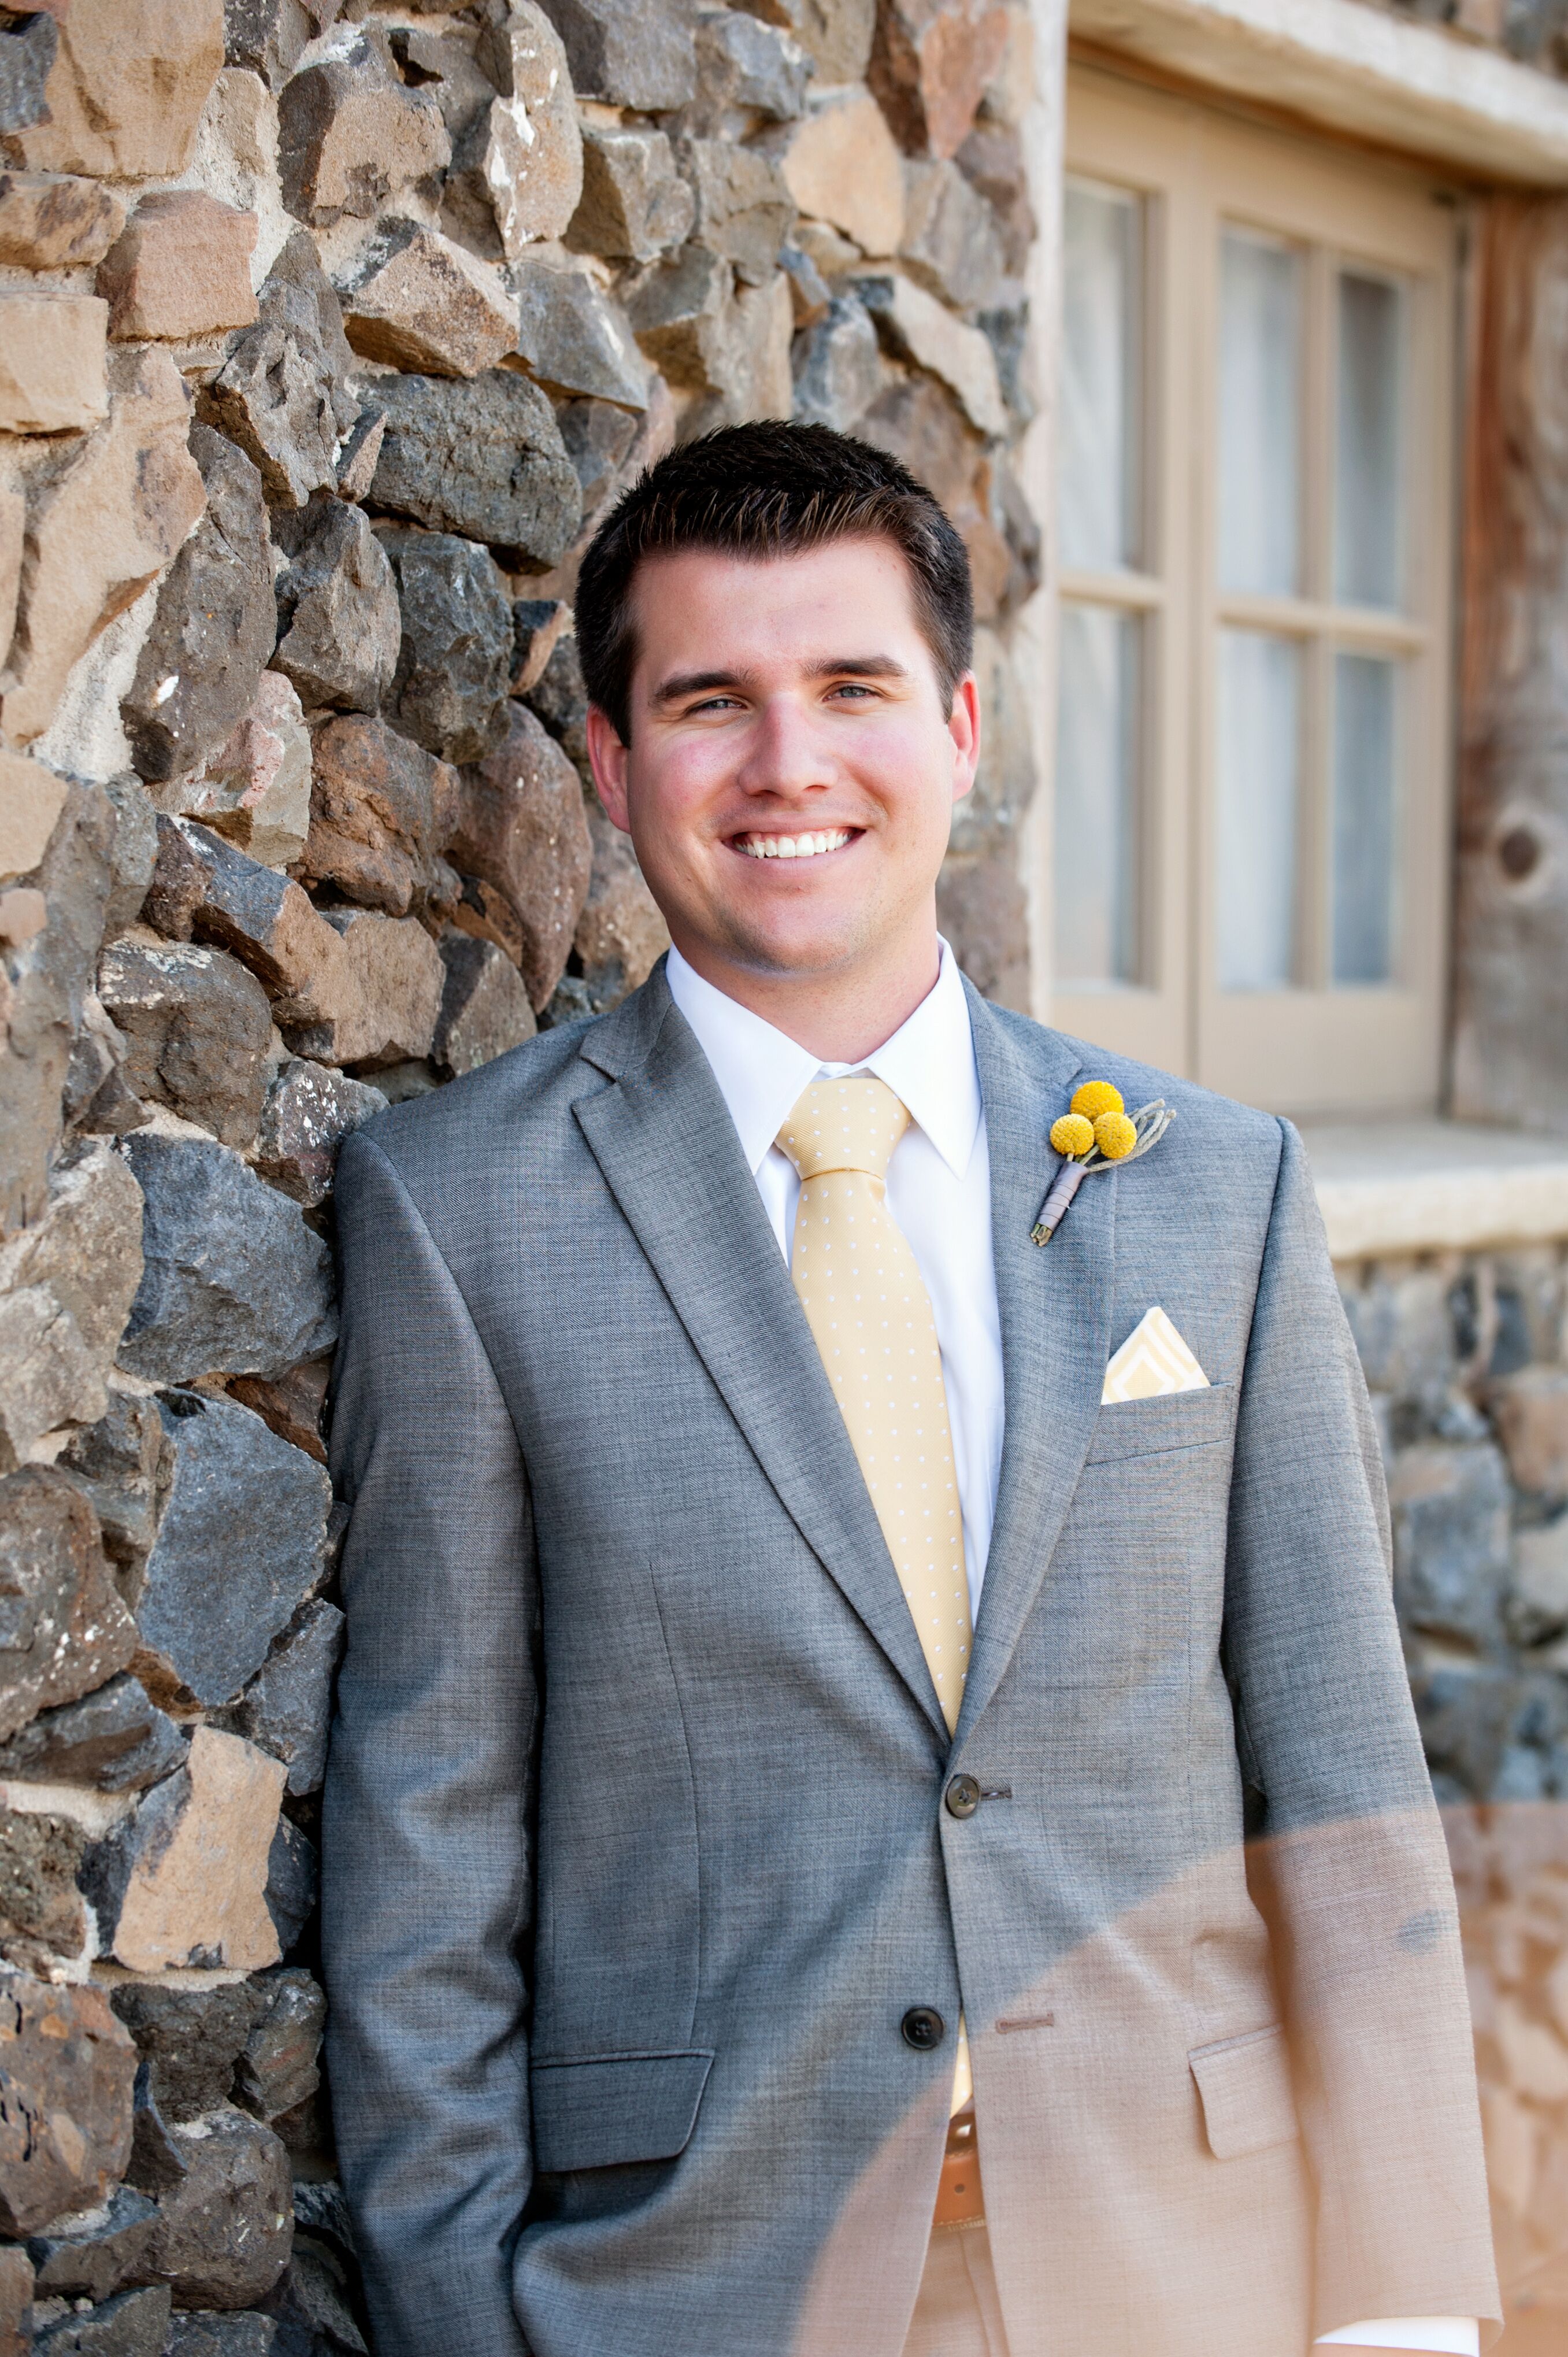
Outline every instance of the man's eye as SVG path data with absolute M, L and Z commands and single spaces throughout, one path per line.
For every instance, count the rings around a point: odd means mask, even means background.
M 689 716 L 701 713 L 740 708 L 739 699 L 732 696 L 719 695 L 702 700 L 690 708 Z
M 857 700 L 876 700 L 876 691 L 861 682 L 844 682 L 837 684 L 832 692 L 836 696 Z

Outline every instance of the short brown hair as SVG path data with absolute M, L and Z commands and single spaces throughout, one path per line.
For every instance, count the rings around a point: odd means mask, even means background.
M 719 429 L 666 454 L 624 493 L 600 525 L 583 561 L 575 601 L 578 651 L 588 698 L 606 714 L 624 745 L 630 742 L 630 682 L 637 654 L 629 598 L 638 565 L 645 558 L 697 547 L 758 561 L 803 553 L 841 539 L 882 537 L 896 544 L 909 568 L 917 619 L 933 658 L 944 709 L 972 659 L 972 595 L 966 547 L 938 501 L 898 460 L 870 445 L 819 425 L 762 421 Z

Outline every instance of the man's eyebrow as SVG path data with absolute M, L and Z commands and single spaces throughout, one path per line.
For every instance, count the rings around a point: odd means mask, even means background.
M 668 705 L 692 694 L 710 694 L 729 689 L 746 691 L 756 686 L 756 674 L 745 670 L 714 670 L 672 673 L 653 691 L 651 701 L 657 705 Z M 903 679 L 910 676 L 907 667 L 889 655 L 871 653 L 822 658 L 807 665 L 807 676 L 815 679 L 836 676 Z

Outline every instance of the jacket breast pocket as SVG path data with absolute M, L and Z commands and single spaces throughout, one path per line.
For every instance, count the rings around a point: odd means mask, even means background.
M 1199 2093 L 1209 2149 L 1220 2161 L 1243 2157 L 1294 2141 L 1300 2136 L 1283 2029 L 1276 2023 L 1265 2029 L 1191 2050 L 1187 2060 Z
M 569 2061 L 533 2062 L 530 2073 L 535 2165 L 542 2172 L 557 2173 L 675 2158 L 691 2140 L 714 2056 L 712 2050 L 613 2055 Z
M 1091 1466 L 1139 1456 L 1181 1451 L 1229 1440 L 1235 1412 L 1236 1386 L 1225 1383 L 1188 1392 L 1103 1405 L 1099 1411 L 1085 1463 Z

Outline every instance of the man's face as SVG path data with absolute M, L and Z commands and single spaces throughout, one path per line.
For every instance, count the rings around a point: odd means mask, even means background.
M 695 550 L 644 562 L 633 587 L 637 659 L 631 685 L 631 745 L 624 748 L 602 713 L 589 712 L 589 743 L 600 794 L 612 821 L 631 834 L 643 872 L 680 947 L 703 971 L 731 966 L 760 975 L 833 976 L 929 936 L 934 954 L 934 886 L 949 838 L 952 804 L 972 783 L 978 750 L 978 711 L 972 673 L 944 710 L 932 655 L 915 619 L 908 570 L 895 544 L 869 537 L 762 563 Z

